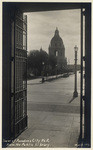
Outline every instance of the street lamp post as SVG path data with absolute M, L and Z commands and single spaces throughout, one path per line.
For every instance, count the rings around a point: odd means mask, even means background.
M 42 62 L 43 69 L 42 70 L 42 84 L 44 81 L 44 62 Z
M 73 95 L 74 99 L 76 97 L 78 97 L 77 86 L 77 55 L 78 47 L 76 46 L 74 47 L 75 53 L 75 80 L 74 91 Z
M 56 66 L 56 79 L 57 77 L 57 64 Z

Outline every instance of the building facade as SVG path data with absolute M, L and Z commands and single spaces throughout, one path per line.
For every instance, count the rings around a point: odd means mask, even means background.
M 49 47 L 49 55 L 51 55 L 56 56 L 57 60 L 57 67 L 60 68 L 66 68 L 67 64 L 67 60 L 65 56 L 65 49 L 62 38 L 60 37 L 58 28 L 56 28 L 55 33 L 52 39 L 51 40 Z

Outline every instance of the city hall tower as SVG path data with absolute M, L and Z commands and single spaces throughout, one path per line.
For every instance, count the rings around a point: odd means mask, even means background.
M 65 68 L 67 65 L 67 60 L 65 56 L 65 49 L 62 38 L 60 37 L 58 28 L 56 28 L 53 38 L 51 40 L 49 47 L 49 55 L 51 55 L 56 56 L 57 60 L 57 66 L 60 70 L 60 68 Z

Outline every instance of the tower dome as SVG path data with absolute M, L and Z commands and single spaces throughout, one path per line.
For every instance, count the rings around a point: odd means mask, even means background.
M 58 28 L 56 28 L 55 33 L 52 39 L 51 40 L 50 45 L 54 47 L 55 46 L 62 46 L 63 48 L 64 44 L 63 46 L 63 41 L 61 37 L 59 36 L 59 32 Z

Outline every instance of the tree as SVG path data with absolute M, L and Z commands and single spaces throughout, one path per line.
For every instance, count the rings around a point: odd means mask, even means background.
M 46 75 L 47 77 L 47 74 L 55 74 L 56 70 L 56 68 L 57 60 L 55 56 L 49 55 L 45 52 L 47 51 L 42 50 L 38 51 L 40 50 L 32 50 L 34 51 L 30 51 L 28 55 L 28 67 L 27 67 L 28 69 L 28 73 L 34 74 L 36 76 Z
M 49 55 L 48 62 L 49 64 L 52 68 L 53 70 L 55 68 L 57 64 L 57 60 L 55 56 L 51 55 Z
M 45 51 L 41 50 L 42 51 L 34 50 L 32 51 L 30 51 L 28 55 L 28 70 L 30 70 L 35 76 L 40 75 L 41 75 L 41 73 L 43 69 L 47 64 L 48 60 L 48 55 Z

